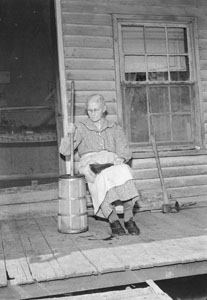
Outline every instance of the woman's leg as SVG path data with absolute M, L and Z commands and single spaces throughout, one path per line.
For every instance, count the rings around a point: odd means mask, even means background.
M 132 200 L 127 200 L 129 201 L 123 201 L 124 213 L 124 223 L 125 227 L 127 230 L 129 234 L 133 235 L 137 235 L 141 232 L 140 231 L 135 222 L 133 216 L 133 204 Z
M 125 235 L 125 231 L 120 222 L 119 218 L 117 214 L 114 205 L 106 201 L 103 201 L 100 208 L 102 212 L 103 215 L 108 219 L 109 223 L 112 233 L 112 235 Z
M 131 219 L 133 219 L 133 203 L 131 199 L 129 200 L 121 202 L 123 203 L 124 213 L 124 221 L 127 222 Z

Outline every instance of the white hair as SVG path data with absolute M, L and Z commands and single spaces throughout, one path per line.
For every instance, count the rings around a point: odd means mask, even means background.
M 86 107 L 87 108 L 88 108 L 89 102 L 95 102 L 101 104 L 102 107 L 105 107 L 106 105 L 104 97 L 100 94 L 92 94 L 94 95 L 90 95 L 87 100 Z

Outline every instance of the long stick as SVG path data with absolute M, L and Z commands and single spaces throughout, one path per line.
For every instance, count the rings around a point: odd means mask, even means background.
M 161 168 L 160 160 L 159 157 L 156 143 L 155 138 L 155 134 L 154 125 L 152 119 L 151 120 L 151 136 L 150 134 L 153 150 L 155 157 L 157 167 L 160 180 L 162 190 L 163 194 L 163 198 L 164 204 L 165 204 L 169 205 L 170 203 L 167 192 L 165 185 Z
M 71 154 L 70 169 L 71 173 L 70 171 L 71 176 L 74 176 L 74 135 L 75 134 L 71 133 L 70 138 L 71 149 L 69 150 L 71 150 Z M 72 81 L 71 84 L 71 123 L 75 124 L 74 123 L 74 95 L 75 97 L 74 90 L 74 81 Z
M 155 137 L 152 135 L 151 134 L 151 139 L 153 150 L 155 157 L 156 162 L 159 176 L 162 190 L 163 194 L 163 198 L 164 204 L 170 204 L 170 203 L 167 192 L 164 181 L 161 168 L 160 160 L 158 154 L 157 148 L 155 140 Z

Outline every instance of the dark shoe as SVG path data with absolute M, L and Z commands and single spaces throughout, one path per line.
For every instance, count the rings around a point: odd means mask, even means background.
M 120 221 L 116 220 L 116 221 L 112 223 L 108 223 L 110 224 L 111 232 L 112 230 L 112 235 L 117 235 L 122 236 L 126 234 L 124 229 L 121 224 Z
M 127 222 L 124 222 L 125 227 L 127 230 L 129 234 L 134 235 L 139 235 L 140 231 L 135 222 L 131 219 Z

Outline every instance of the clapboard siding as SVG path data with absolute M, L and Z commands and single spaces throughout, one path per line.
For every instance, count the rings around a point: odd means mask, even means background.
M 202 94 L 203 98 L 203 104 L 206 108 L 207 96 L 207 92 L 203 92 Z
M 180 186 L 172 187 L 172 179 L 170 184 L 166 179 L 168 185 L 167 186 L 167 192 L 169 199 L 178 201 L 180 207 L 184 203 L 188 202 L 189 203 L 195 204 L 199 202 L 206 202 L 207 185 L 200 185 L 196 186 L 192 186 L 190 182 L 188 186 Z M 158 209 L 162 207 L 163 201 L 163 194 L 159 182 L 155 180 L 147 184 L 151 184 L 146 188 L 146 182 L 136 182 L 137 189 L 139 190 L 140 198 L 138 202 L 141 209 Z
M 188 201 L 198 202 L 199 201 L 204 201 L 207 194 L 207 155 L 199 155 L 201 156 L 171 157 L 161 157 L 160 160 L 162 171 L 166 188 L 170 199 L 175 199 L 182 203 Z M 146 158 L 144 159 L 134 159 L 132 163 L 133 170 L 133 174 L 135 178 L 136 185 L 140 192 L 141 197 L 140 208 L 149 207 L 156 208 L 160 206 L 160 201 L 163 198 L 162 193 L 161 186 L 155 159 L 153 158 Z
M 97 70 L 99 71 L 93 70 L 69 70 L 71 71 L 66 70 L 66 80 L 79 80 L 77 81 L 86 80 L 91 81 L 95 80 L 99 81 L 115 81 L 115 75 L 114 71 L 107 70 Z
M 74 47 L 80 47 L 104 48 L 112 48 L 113 46 L 113 39 L 110 37 L 98 37 L 94 38 L 93 36 L 70 36 L 66 35 L 68 36 L 64 36 L 64 46 L 69 47 L 67 46 Z
M 201 59 L 205 60 L 207 56 L 207 49 L 201 50 L 203 49 L 200 49 L 199 54 L 200 59 Z M 206 27 L 207 29 L 207 26 Z
M 207 174 L 205 175 L 187 176 L 183 176 L 167 178 L 164 179 L 165 184 L 167 188 L 184 187 L 199 186 L 206 185 L 207 181 Z M 136 179 L 135 181 L 138 189 L 143 190 L 151 190 L 160 188 L 160 180 L 157 178 L 153 179 L 144 179 L 140 180 Z
M 163 168 L 162 172 L 164 177 L 167 178 L 183 176 L 189 176 L 207 174 L 207 165 L 200 165 L 199 168 L 196 164 L 196 166 L 179 166 L 168 168 Z M 153 169 L 141 169 L 133 170 L 133 174 L 136 179 L 140 180 L 144 179 L 148 179 L 159 178 L 158 172 L 157 168 Z
M 207 112 L 207 102 L 204 101 L 203 104 L 203 106 L 204 116 Z
M 68 35 L 75 35 L 73 36 L 81 35 L 107 37 L 112 37 L 112 28 L 111 26 L 107 26 L 89 25 L 85 25 L 87 26 L 82 25 L 78 25 L 64 24 L 63 27 L 63 34 Z
M 63 12 L 62 15 L 63 24 L 73 24 L 94 25 L 111 26 L 112 24 L 112 22 L 111 15 L 107 14 L 93 14 L 82 12 L 84 13 L 77 13 Z
M 96 59 L 94 58 L 101 59 L 114 59 L 114 56 L 113 49 L 105 48 L 100 48 L 74 47 L 65 47 L 64 49 L 65 57 L 73 58 L 88 59 L 86 58 L 92 59 Z
M 198 186 L 183 187 L 177 188 L 179 187 L 171 188 L 169 190 L 169 194 L 170 194 L 172 198 L 185 197 L 187 197 L 207 195 L 207 185 L 200 185 Z
M 201 70 L 205 70 L 206 72 L 207 68 L 207 56 L 206 59 L 201 59 L 200 62 L 200 66 Z
M 189 16 L 196 15 L 198 9 L 195 7 L 195 3 L 191 5 L 186 5 L 186 1 L 182 1 L 178 4 L 174 5 L 173 1 L 159 1 L 154 5 L 154 1 L 150 1 L 150 4 L 147 4 L 143 1 L 135 1 L 128 5 L 128 1 L 120 3 L 120 1 L 110 1 L 104 2 L 100 0 L 96 1 L 84 1 L 79 0 L 75 1 L 70 1 L 64 0 L 66 1 L 62 1 L 62 9 L 64 13 L 68 11 L 76 13 L 80 13 L 82 12 L 98 14 L 116 13 L 131 14 L 135 13 L 140 14 L 149 14 L 153 12 L 154 14 L 159 15 L 163 14 L 168 15 L 170 11 L 170 15 L 179 15 L 184 14 L 182 15 Z
M 88 80 L 89 81 L 85 81 L 81 80 L 83 81 L 76 81 L 75 83 L 76 91 L 92 91 L 93 95 L 95 90 L 96 92 L 97 90 L 101 92 L 102 91 L 115 91 L 115 81 L 95 81 L 96 80 L 92 81 Z M 71 81 L 67 81 L 66 83 L 67 85 L 67 89 L 70 90 L 71 86 Z
M 187 17 L 196 18 L 197 30 L 195 33 L 199 59 L 197 69 L 200 80 L 199 85 L 201 88 L 200 95 L 202 103 L 201 108 L 201 119 L 203 123 L 201 125 L 207 142 L 207 21 L 206 16 L 207 0 L 115 0 L 111 1 L 107 0 L 60 0 L 61 2 L 65 68 L 68 108 L 70 112 L 70 97 L 71 81 L 75 80 L 75 121 L 86 119 L 85 112 L 85 104 L 90 94 L 99 93 L 103 94 L 107 102 L 108 110 L 108 117 L 110 120 L 117 121 L 117 104 L 116 83 L 114 53 L 113 27 L 112 20 L 113 14 L 138 17 L 143 20 L 149 20 L 154 19 L 158 21 L 167 21 L 170 19 L 176 21 L 178 17 L 185 22 Z M 200 155 L 198 150 L 198 155 L 190 156 L 175 156 L 161 157 L 160 159 L 165 183 L 171 198 L 177 198 L 183 201 L 190 197 L 193 201 L 197 197 L 204 199 L 207 192 L 207 155 Z M 141 159 L 133 159 L 132 166 L 134 176 L 137 187 L 140 190 L 144 200 L 141 206 L 149 204 L 153 206 L 153 199 L 160 199 L 162 193 L 156 163 L 154 158 L 143 158 Z
M 201 9 L 203 10 L 199 9 L 201 10 L 198 12 L 199 18 L 198 16 L 197 21 L 199 29 L 199 30 L 203 30 L 205 31 L 206 26 L 207 22 L 205 16 L 205 10 Z
M 206 200 L 207 186 L 189 186 L 191 187 L 187 187 L 169 188 L 167 190 L 168 196 L 171 200 L 178 201 L 179 204 L 181 208 L 183 204 L 188 206 L 190 205 L 194 205 L 200 202 L 204 203 Z M 161 189 L 158 189 L 154 190 L 140 190 L 140 198 L 138 201 L 140 211 L 141 210 L 157 209 L 161 209 L 161 207 L 163 203 L 163 195 Z
M 65 59 L 65 68 L 71 70 L 114 70 L 114 60 L 112 59 L 84 59 L 77 58 L 73 59 Z M 207 61 L 206 62 L 207 64 Z
M 203 92 L 207 93 L 207 82 L 205 81 L 203 81 L 202 84 L 202 92 Z
M 207 39 L 207 32 L 205 28 L 206 28 L 207 23 L 206 23 L 204 28 L 203 29 L 199 29 L 198 31 L 198 35 L 199 39 Z
M 205 126 L 204 124 L 205 129 L 206 134 L 207 132 L 206 127 L 207 117 L 207 113 L 204 113 L 204 118 Z
M 78 3 L 79 5 L 84 3 L 86 5 L 91 5 L 95 6 L 95 9 L 99 9 L 96 7 L 101 5 L 100 4 L 105 7 L 109 6 L 109 4 L 116 6 L 118 5 L 119 7 L 124 6 L 137 6 L 138 3 L 141 7 L 145 6 L 149 7 L 156 7 L 161 5 L 167 8 L 169 4 L 173 6 L 177 6 L 178 7 L 183 6 L 188 7 L 186 6 L 193 7 L 197 7 L 195 6 L 199 4 L 199 1 L 191 0 L 181 0 L 183 1 L 177 0 L 170 1 L 154 0 L 138 0 L 140 1 L 134 0 L 115 0 L 111 1 L 107 0 L 85 0 L 84 2 L 80 0 L 73 0 L 67 1 L 69 0 L 63 0 L 62 3 L 66 6 L 70 4 L 68 3 Z M 205 0 L 201 1 L 205 2 Z
M 185 166 L 195 166 L 200 167 L 198 166 L 207 164 L 207 156 L 205 155 L 201 155 L 199 156 L 172 157 L 161 157 L 160 159 L 160 163 L 162 168 L 170 167 Z M 144 169 L 153 168 L 156 166 L 156 162 L 154 158 L 148 158 L 144 159 L 134 159 L 132 163 L 133 170 L 134 169 Z
M 206 38 L 204 39 L 199 39 L 199 49 L 202 50 L 206 50 L 207 48 L 207 39 Z
M 207 81 L 207 70 L 205 69 L 201 69 L 200 72 L 201 80 L 203 81 Z
M 86 102 L 88 98 L 91 94 L 91 91 L 76 91 L 75 98 L 75 102 L 78 103 L 86 103 Z M 116 100 L 116 92 L 114 91 L 101 91 L 101 93 L 104 97 L 108 105 L 109 102 L 115 102 Z M 69 90 L 67 93 L 68 100 L 70 103 L 71 98 L 71 94 Z M 94 94 L 100 93 L 100 90 L 94 90 L 93 93 Z
M 168 194 L 169 198 L 176 199 L 183 198 L 203 196 L 207 194 L 207 185 L 200 185 L 200 186 L 176 187 L 171 187 L 167 189 Z M 139 188 L 140 194 L 143 196 L 141 197 L 150 198 L 157 197 L 162 198 L 162 193 L 161 188 L 153 190 L 147 189 L 144 190 L 140 189 Z M 141 187 L 141 184 L 138 186 Z

